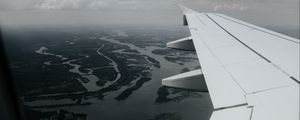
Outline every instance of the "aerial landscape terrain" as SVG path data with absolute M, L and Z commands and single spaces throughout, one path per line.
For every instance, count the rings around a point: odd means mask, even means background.
M 200 68 L 196 53 L 192 51 L 184 51 L 167 48 L 165 44 L 170 41 L 185 37 L 189 35 L 186 27 L 172 26 L 159 26 L 155 27 L 133 26 L 121 26 L 116 27 L 108 26 L 64 26 L 56 27 L 34 26 L 26 26 L 18 29 L 11 28 L 7 29 L 3 32 L 4 39 L 8 53 L 12 71 L 24 117 L 31 120 L 40 119 L 46 120 L 57 119 L 69 120 L 73 119 L 80 120 L 118 120 L 122 119 L 131 120 L 184 120 L 188 119 L 192 120 L 198 118 L 209 119 L 212 107 L 208 93 L 204 92 L 191 91 L 167 87 L 161 85 L 161 79 L 181 73 Z

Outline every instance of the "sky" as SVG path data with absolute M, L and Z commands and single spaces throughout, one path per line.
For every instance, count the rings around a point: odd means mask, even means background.
M 227 8 L 231 7 L 233 9 L 243 9 L 248 6 L 241 5 L 245 0 L 240 1 L 236 0 L 229 0 L 225 1 L 221 0 L 1 0 L 1 4 L 0 9 L 3 10 L 101 10 L 105 11 L 106 10 L 127 10 L 150 9 L 170 9 L 175 4 L 181 3 L 182 5 L 183 3 L 190 4 L 196 4 L 201 6 L 210 4 L 213 5 L 214 9 L 221 9 L 222 5 L 223 6 L 223 8 L 227 7 Z M 223 5 L 225 5 L 221 3 L 227 3 L 228 1 L 228 6 L 224 6 Z
M 75 25 L 82 24 L 95 24 L 118 25 L 178 25 L 182 24 L 182 15 L 180 10 L 175 4 L 181 4 L 200 12 L 208 12 L 221 13 L 264 27 L 275 29 L 279 28 L 284 29 L 299 30 L 299 0 L 0 0 L 0 23 L 7 25 L 18 25 L 22 24 L 33 25 L 46 24 L 44 25 L 65 24 L 63 25 L 71 24 Z

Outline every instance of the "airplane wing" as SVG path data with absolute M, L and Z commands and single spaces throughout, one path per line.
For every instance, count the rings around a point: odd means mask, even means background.
M 163 85 L 185 88 L 190 88 L 191 84 L 193 89 L 198 85 L 200 90 L 207 87 L 214 107 L 214 112 L 209 120 L 299 120 L 299 54 L 299 40 L 235 19 L 221 14 L 209 13 L 199 13 L 181 5 L 184 15 L 184 25 L 188 25 L 192 37 L 189 37 L 168 43 L 168 47 L 188 50 L 195 49 L 200 62 L 201 70 L 192 71 L 192 72 L 163 79 Z M 199 79 L 195 79 L 187 76 L 198 76 Z M 204 80 L 200 80 L 200 75 L 204 75 Z M 179 81 L 184 85 L 180 85 L 175 81 Z M 182 82 L 185 80 L 192 83 Z M 202 86 L 206 83 L 206 87 Z

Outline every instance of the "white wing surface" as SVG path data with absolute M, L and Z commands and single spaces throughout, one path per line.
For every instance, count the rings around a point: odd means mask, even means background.
M 199 13 L 181 5 L 184 15 L 184 24 L 189 26 L 192 41 L 200 62 L 202 72 L 215 110 L 210 120 L 299 120 L 299 44 L 299 40 L 235 19 L 221 14 L 209 13 Z M 180 47 L 180 41 L 174 45 L 177 48 L 186 47 L 187 43 Z M 172 79 L 177 79 L 175 75 Z

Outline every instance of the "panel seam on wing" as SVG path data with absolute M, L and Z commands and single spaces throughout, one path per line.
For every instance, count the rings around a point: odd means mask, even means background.
M 207 14 L 205 15 L 218 26 L 228 34 L 231 36 L 247 48 L 262 58 L 273 66 L 284 74 L 288 76 L 288 77 L 294 81 L 296 81 L 296 83 L 298 83 L 297 80 L 293 79 L 294 77 L 288 73 L 284 70 L 282 69 L 271 61 L 256 51 L 242 41 L 240 40 L 228 31 L 214 20 Z
M 249 106 L 250 109 L 251 107 L 250 119 L 248 120 L 252 120 L 253 116 L 252 118 L 254 110 L 254 106 Z
M 247 95 L 259 93 L 272 90 L 276 89 L 280 89 L 281 88 L 293 86 L 295 84 L 287 84 L 289 85 L 278 86 L 280 87 L 275 87 L 271 88 L 258 91 L 246 94 Z
M 226 71 L 230 76 L 232 78 L 233 82 L 237 84 L 238 86 L 243 92 L 245 95 L 247 93 L 246 90 L 243 89 L 241 85 L 237 82 L 233 76 L 228 70 L 226 67 L 226 65 L 225 67 L 223 63 L 222 65 L 222 62 L 214 55 L 212 51 L 204 41 L 200 40 L 206 47 L 214 57 L 221 65 L 224 69 L 225 71 L 226 69 Z
M 222 110 L 227 109 L 238 107 L 244 106 L 248 106 L 248 103 L 241 103 L 243 104 L 239 104 L 225 107 L 217 108 L 214 109 L 214 111 L 218 111 Z
M 271 61 L 262 55 L 260 54 L 249 46 L 247 45 L 243 42 L 233 35 L 228 31 L 220 25 L 207 14 L 205 15 L 218 26 L 228 34 L 242 44 L 256 54 L 268 62 L 271 63 Z
M 233 22 L 247 27 L 260 31 L 274 36 L 284 39 L 291 42 L 300 44 L 300 42 L 292 40 L 289 39 L 284 37 L 280 36 L 277 35 L 263 30 L 256 28 L 253 27 L 239 22 L 234 20 L 232 20 L 228 18 L 226 18 L 222 16 L 217 14 L 212 14 L 214 15 L 222 18 Z

